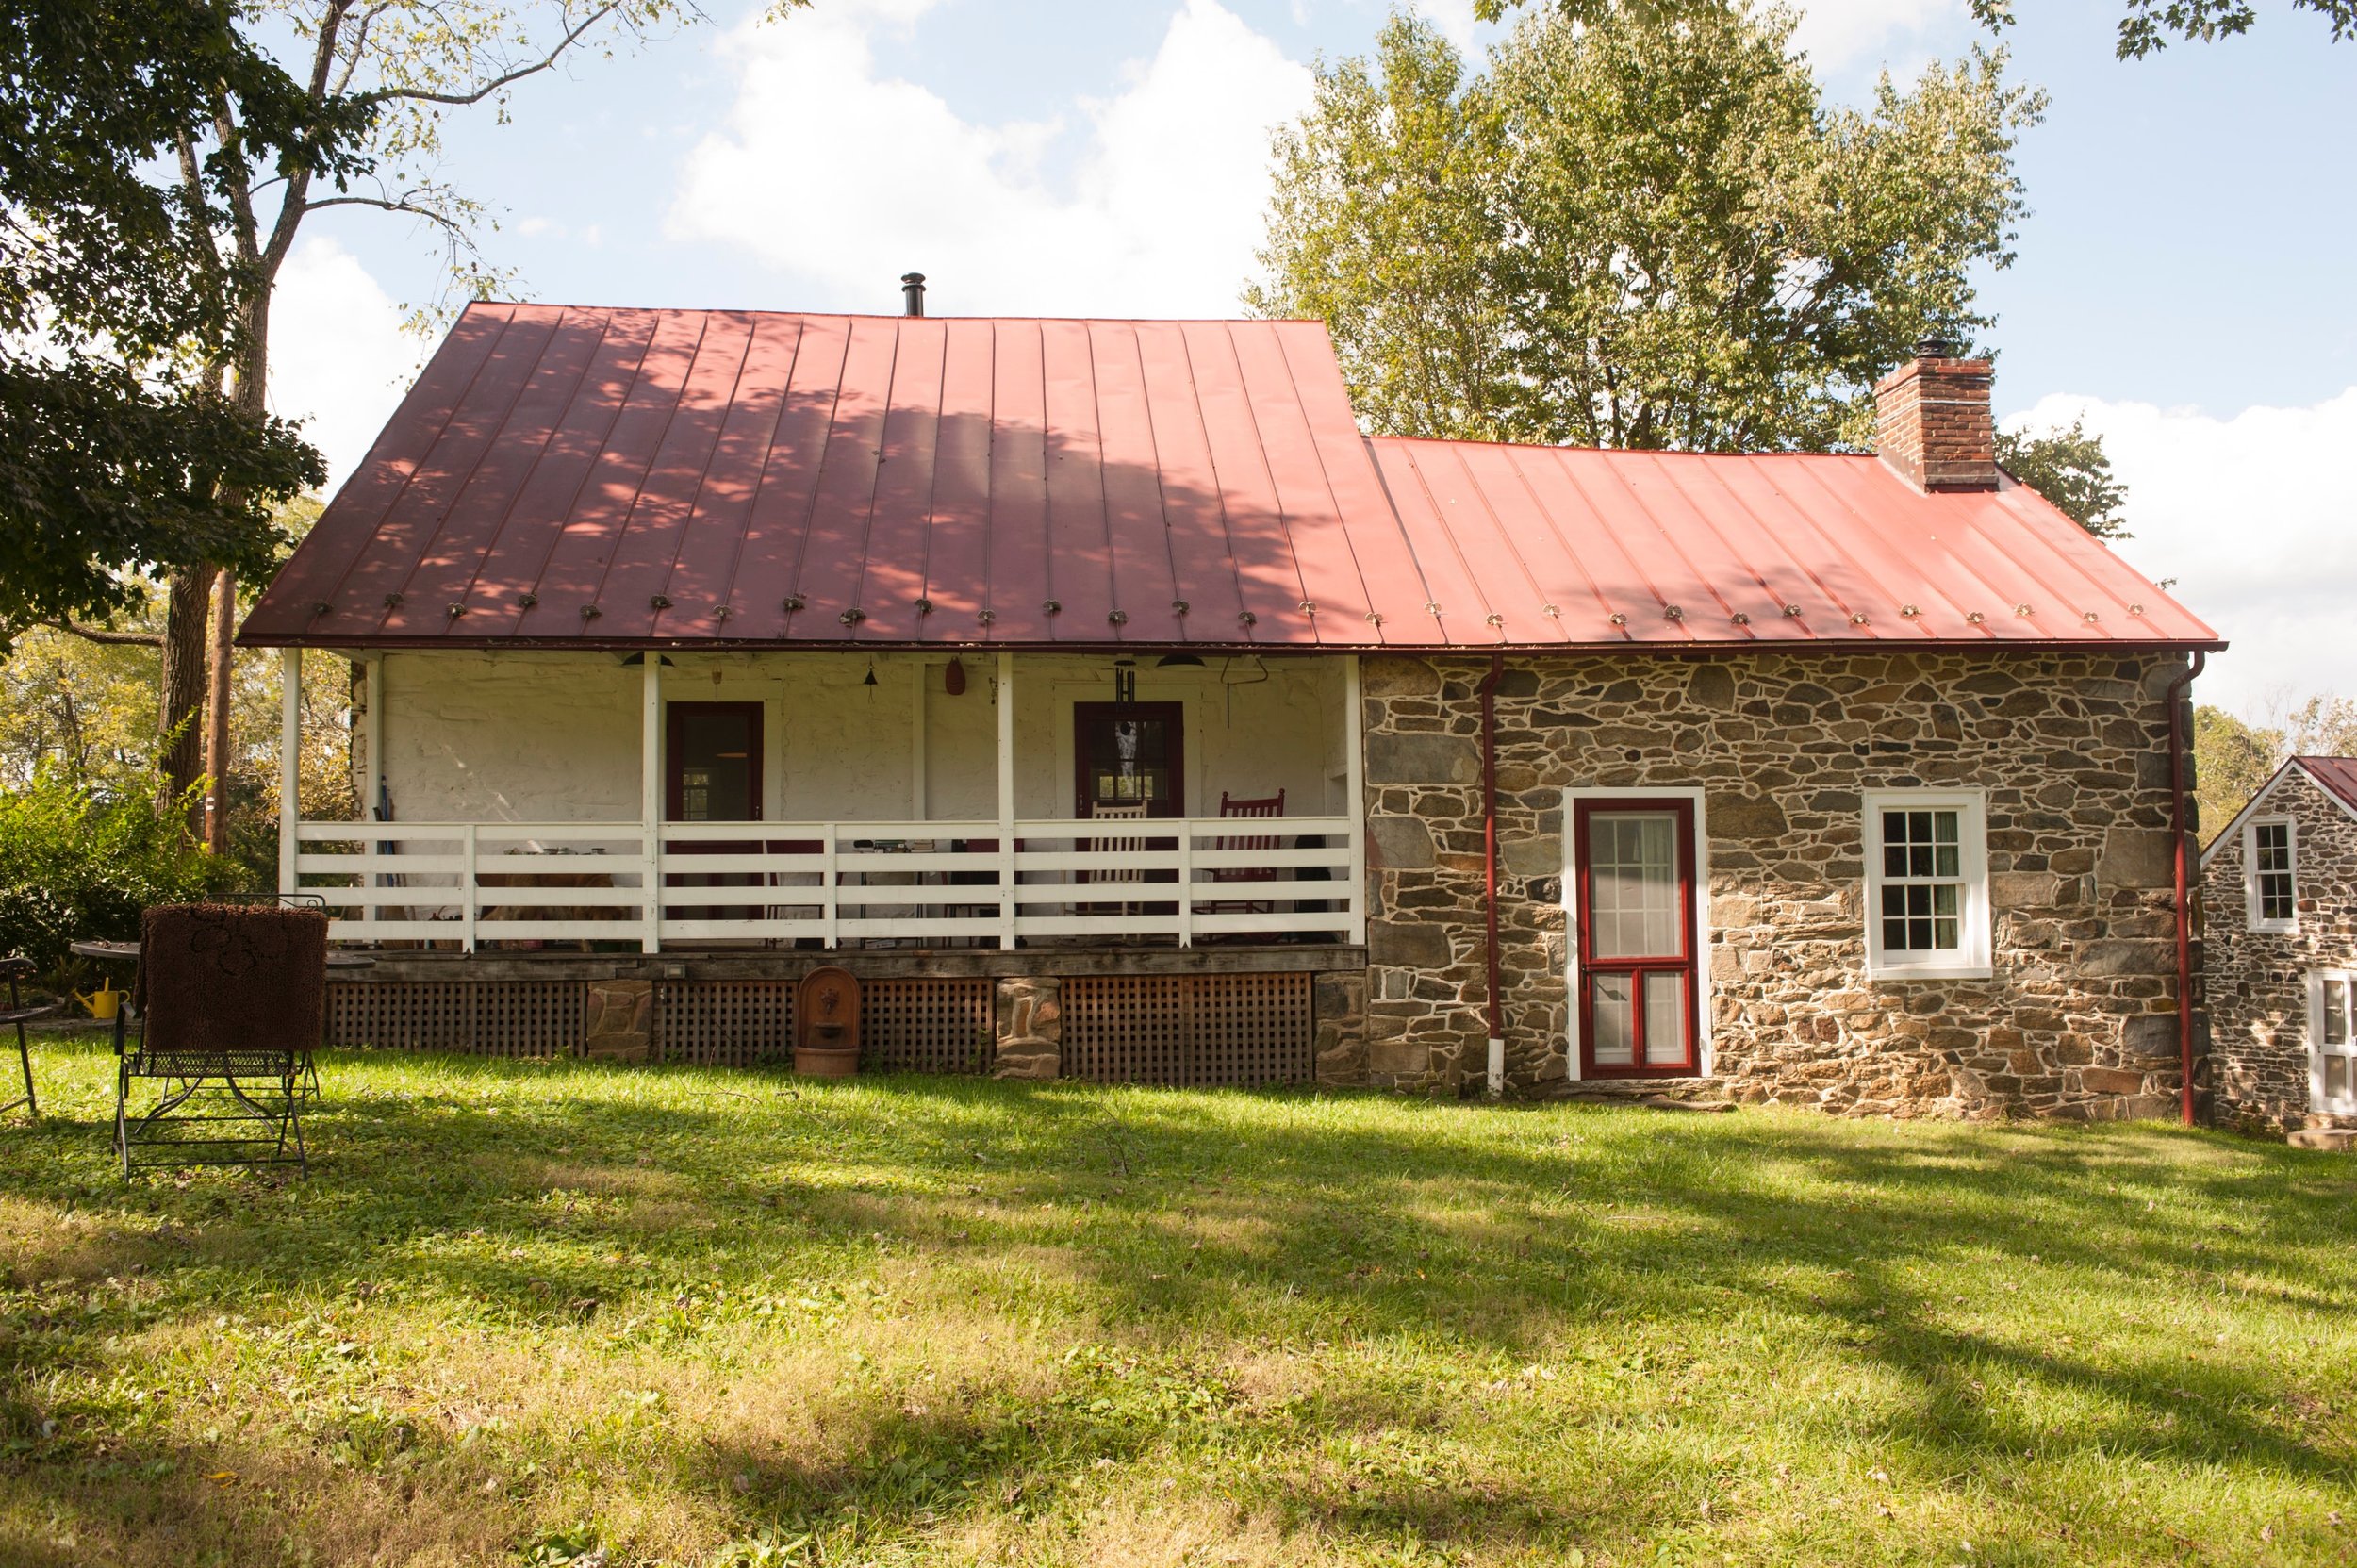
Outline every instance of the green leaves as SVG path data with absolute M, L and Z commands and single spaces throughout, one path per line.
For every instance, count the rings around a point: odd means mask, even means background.
M 1317 316 L 1327 322 L 1364 420 L 1382 433 L 1692 450 L 1852 448 L 1871 437 L 1871 387 L 1927 331 L 1965 339 L 1990 322 L 1973 310 L 1970 268 L 2006 265 L 2022 190 L 2010 164 L 2015 137 L 2043 110 L 2039 93 L 2003 85 L 2002 54 L 1928 69 L 1911 92 L 1885 81 L 1869 113 L 1825 107 L 1805 61 L 1789 54 L 1789 19 L 1728 3 L 1601 7 L 1528 17 L 1475 79 L 1437 30 L 1402 13 L 1382 31 L 1375 57 L 1323 70 L 1311 112 L 1280 137 L 1263 282 L 1244 296 L 1256 312 Z
M 2100 436 L 2085 431 L 2083 417 L 2075 419 L 2068 429 L 2057 427 L 2041 432 L 1998 433 L 1995 454 L 2002 469 L 2036 491 L 2096 537 L 2110 540 L 2132 537 L 2125 525 L 2126 486 L 2115 478 Z

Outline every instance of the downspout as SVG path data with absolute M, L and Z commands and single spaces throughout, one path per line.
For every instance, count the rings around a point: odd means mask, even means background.
M 1502 652 L 1492 652 L 1490 671 L 1478 686 L 1482 724 L 1488 1054 L 1487 1065 L 1487 1091 L 1493 1098 L 1502 1097 L 1505 1086 L 1505 1048 L 1502 1015 L 1498 892 L 1498 846 L 1495 771 L 1495 691 L 1504 674 Z
M 2183 1123 L 2189 1128 L 2197 1124 L 2192 1009 L 2191 919 L 2186 846 L 2185 749 L 2187 743 L 2183 718 L 2184 697 L 2192 681 L 2202 672 L 2207 658 L 2203 650 L 2194 650 L 2187 669 L 2168 685 L 2167 692 L 2174 855 L 2175 934 L 2177 952 L 2177 1011 L 2181 1058 L 2181 1109 Z

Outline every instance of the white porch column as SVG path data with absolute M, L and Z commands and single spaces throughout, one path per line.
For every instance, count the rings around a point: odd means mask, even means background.
M 1000 888 L 999 949 L 1012 951 L 1016 946 L 1014 767 L 1014 663 L 1012 652 L 1000 652 L 997 660 L 997 789 Z
M 299 762 L 303 654 L 299 647 L 281 649 L 282 722 L 279 778 L 280 825 L 278 892 L 286 894 L 297 891 L 298 826 L 300 817 Z
M 912 795 L 911 818 L 915 821 L 928 820 L 928 666 L 921 656 L 912 661 L 912 716 L 911 741 Z
M 373 821 L 382 794 L 385 770 L 382 759 L 385 731 L 383 711 L 385 652 L 378 652 L 363 666 L 365 708 L 363 736 L 365 769 L 358 781 L 358 821 Z M 367 905 L 361 910 L 361 919 L 371 922 L 380 917 L 378 906 Z M 366 846 L 366 852 L 372 856 L 387 846 L 371 840 Z M 365 880 L 369 887 L 384 885 L 381 876 L 372 873 Z
M 1354 653 L 1344 656 L 1346 808 L 1349 823 L 1350 940 L 1359 946 L 1366 943 L 1367 901 L 1365 850 L 1366 812 L 1363 788 L 1363 711 L 1360 655 Z
M 662 767 L 662 658 L 658 651 L 650 649 L 643 653 L 642 679 L 642 855 L 645 864 L 642 951 L 651 953 L 659 950 L 661 910 L 661 828 L 664 805 Z

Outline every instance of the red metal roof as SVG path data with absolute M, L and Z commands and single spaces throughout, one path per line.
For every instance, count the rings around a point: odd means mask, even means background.
M 2324 788 L 2357 815 L 2357 758 L 2302 755 L 2292 758 Z
M 2216 644 L 2214 633 L 2028 489 L 1924 496 L 1871 456 L 1714 456 L 1363 438 L 1322 323 L 868 317 L 478 305 L 465 311 L 378 440 L 247 619 L 242 640 L 261 645 L 819 645 L 1534 647 L 1835 641 Z

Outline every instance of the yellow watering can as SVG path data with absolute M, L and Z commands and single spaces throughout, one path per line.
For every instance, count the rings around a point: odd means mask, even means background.
M 112 1021 L 116 1016 L 123 1000 L 127 995 L 126 991 L 106 986 L 91 994 L 71 993 L 74 1000 L 84 1006 L 95 1021 Z

